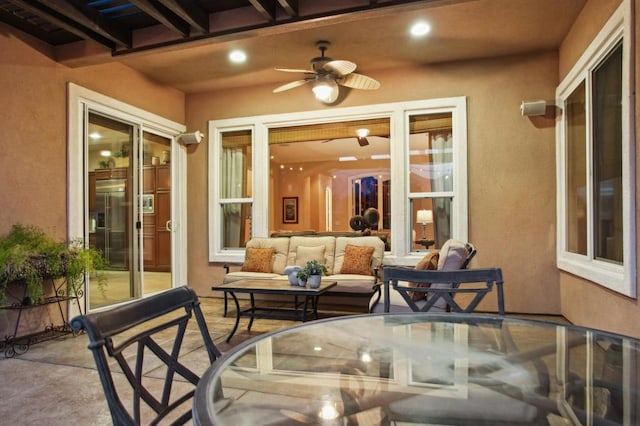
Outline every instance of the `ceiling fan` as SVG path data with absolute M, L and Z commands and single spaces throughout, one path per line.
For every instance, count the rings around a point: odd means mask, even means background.
M 316 98 L 321 101 L 328 104 L 335 102 L 339 93 L 339 86 L 343 86 L 355 89 L 366 90 L 374 90 L 380 88 L 380 83 L 376 80 L 370 77 L 360 74 L 354 72 L 357 66 L 355 63 L 345 60 L 333 60 L 332 58 L 325 56 L 325 52 L 330 44 L 328 41 L 319 41 L 315 44 L 321 52 L 321 56 L 313 58 L 310 62 L 311 66 L 311 70 L 280 68 L 276 68 L 278 71 L 307 74 L 308 76 L 303 79 L 297 80 L 280 86 L 273 90 L 273 94 L 281 92 L 310 83 L 314 84 L 312 89 Z

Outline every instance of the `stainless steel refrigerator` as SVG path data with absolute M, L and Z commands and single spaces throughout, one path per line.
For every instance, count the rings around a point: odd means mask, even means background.
M 96 248 L 102 251 L 108 267 L 112 269 L 127 269 L 127 239 L 126 232 L 127 226 L 126 179 L 106 179 L 96 181 L 96 226 L 95 230 L 96 236 Z

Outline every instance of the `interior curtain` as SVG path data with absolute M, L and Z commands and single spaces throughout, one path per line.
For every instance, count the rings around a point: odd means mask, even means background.
M 221 170 L 222 183 L 221 188 L 221 198 L 225 199 L 234 198 L 241 198 L 245 197 L 244 190 L 246 187 L 244 180 L 246 175 L 246 164 L 244 150 L 241 147 L 237 148 L 223 148 Z M 224 247 L 239 247 L 242 227 L 241 207 L 239 203 L 231 203 L 222 205 L 224 223 L 223 229 L 224 235 Z
M 431 140 L 432 159 L 434 167 L 434 171 L 432 179 L 432 187 L 434 192 L 451 192 L 453 189 L 453 172 L 452 168 L 453 160 L 452 156 L 453 152 L 452 146 L 453 142 L 451 133 L 439 133 L 432 135 Z M 436 247 L 441 247 L 451 236 L 450 221 L 451 223 L 451 203 L 449 198 L 433 198 L 434 222 L 434 234 Z

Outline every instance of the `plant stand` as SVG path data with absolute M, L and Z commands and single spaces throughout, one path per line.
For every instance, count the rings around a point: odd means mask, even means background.
M 6 358 L 10 358 L 17 355 L 21 355 L 28 351 L 31 345 L 56 338 L 68 334 L 73 333 L 63 307 L 63 302 L 73 303 L 74 300 L 80 313 L 82 313 L 79 298 L 82 294 L 77 294 L 72 295 L 66 294 L 66 280 L 60 280 L 58 285 L 55 280 L 49 279 L 52 285 L 54 296 L 44 298 L 40 303 L 34 304 L 28 299 L 26 285 L 22 285 L 24 290 L 22 296 L 11 295 L 9 296 L 17 301 L 12 304 L 0 307 L 1 310 L 17 311 L 17 318 L 14 325 L 13 334 L 5 336 L 4 341 L 0 341 L 0 352 L 3 351 Z M 53 323 L 47 326 L 41 331 L 20 336 L 17 336 L 23 312 L 34 309 L 40 309 L 53 304 L 57 304 L 58 310 L 61 320 L 61 324 L 54 325 Z

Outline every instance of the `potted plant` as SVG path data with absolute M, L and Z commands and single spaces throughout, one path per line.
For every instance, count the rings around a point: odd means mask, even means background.
M 307 280 L 309 276 L 305 269 L 303 268 L 296 273 L 296 276 L 298 280 L 298 285 L 305 288 Z
M 327 273 L 327 267 L 316 260 L 312 260 L 307 262 L 303 270 L 306 272 L 308 278 L 309 284 L 311 288 L 316 288 L 320 286 L 321 276 Z
M 100 270 L 104 268 L 104 260 L 101 253 L 95 248 L 85 247 L 81 241 L 65 242 L 59 242 L 48 236 L 38 227 L 27 225 L 15 224 L 10 232 L 0 238 L 0 305 L 5 305 L 8 299 L 7 290 L 10 285 L 26 285 L 26 297 L 20 302 L 24 304 L 38 304 L 44 299 L 46 281 L 62 278 L 66 279 L 66 295 L 76 295 L 82 292 L 85 274 L 92 272 L 97 273 L 98 287 L 102 290 L 105 284 L 106 280 Z

